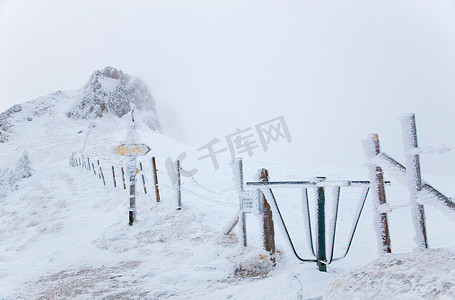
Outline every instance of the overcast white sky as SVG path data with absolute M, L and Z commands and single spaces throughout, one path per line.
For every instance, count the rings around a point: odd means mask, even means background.
M 216 137 L 223 139 L 225 135 L 281 115 L 285 116 L 293 139 L 292 143 L 276 143 L 265 155 L 272 159 L 316 164 L 360 167 L 364 161 L 360 140 L 373 131 L 380 134 L 383 150 L 401 159 L 402 149 L 398 117 L 409 112 L 416 112 L 420 145 L 455 144 L 455 0 L 245 0 L 73 1 L 0 1 L 0 111 L 16 103 L 21 103 L 57 90 L 78 89 L 86 82 L 93 71 L 109 65 L 142 78 L 149 86 L 161 112 L 174 109 L 189 143 L 199 148 Z M 422 163 L 423 171 L 455 175 L 455 152 L 443 155 L 423 157 Z

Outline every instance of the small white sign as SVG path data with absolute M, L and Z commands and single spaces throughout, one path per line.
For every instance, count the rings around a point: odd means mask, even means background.
M 252 213 L 254 206 L 254 198 L 252 197 L 251 196 L 249 192 L 242 194 L 242 211 L 245 213 Z

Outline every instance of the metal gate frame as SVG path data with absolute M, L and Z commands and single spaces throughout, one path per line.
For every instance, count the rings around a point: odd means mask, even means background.
M 271 200 L 273 214 L 277 215 L 287 238 L 287 241 L 298 259 L 303 262 L 316 262 L 320 272 L 327 272 L 327 266 L 334 261 L 340 260 L 346 257 L 350 249 L 355 232 L 366 200 L 370 189 L 370 181 L 326 181 L 326 177 L 318 177 L 311 181 L 288 181 L 266 182 L 246 182 L 247 186 L 255 187 L 263 193 L 267 199 Z M 280 187 L 289 188 L 296 187 L 302 189 L 302 198 L 303 212 L 306 216 L 305 230 L 313 258 L 303 258 L 298 255 L 272 190 L 273 187 Z M 334 258 L 335 238 L 341 187 L 363 187 L 360 199 L 361 203 L 355 217 L 344 254 L 339 257 Z M 333 234 L 329 238 L 329 243 L 330 255 L 327 255 L 326 239 L 325 208 L 325 187 L 332 187 L 336 188 L 336 199 L 333 222 L 331 230 Z M 316 252 L 313 243 L 313 235 L 308 200 L 308 188 L 316 188 L 316 194 Z M 384 182 L 389 185 L 390 181 Z

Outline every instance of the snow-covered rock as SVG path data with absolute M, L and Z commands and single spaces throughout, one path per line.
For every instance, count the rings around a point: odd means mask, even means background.
M 13 126 L 13 122 L 11 122 L 12 116 L 22 110 L 22 106 L 18 104 L 13 106 L 4 112 L 0 114 L 0 142 L 3 143 L 9 140 L 10 135 L 12 130 L 11 130 Z
M 132 77 L 118 69 L 111 67 L 107 67 L 102 70 L 95 71 L 91 76 L 88 82 L 80 89 L 72 107 L 67 114 L 68 117 L 74 119 L 92 119 L 101 117 L 108 113 L 114 114 L 118 117 L 122 117 L 135 108 L 141 111 L 148 113 L 148 117 L 144 121 L 153 130 L 159 131 L 160 127 L 155 109 L 155 102 L 146 85 L 142 80 L 136 77 Z

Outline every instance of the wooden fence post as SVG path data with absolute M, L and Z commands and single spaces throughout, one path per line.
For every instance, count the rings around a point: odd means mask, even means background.
M 160 197 L 159 193 L 158 180 L 156 164 L 155 157 L 152 157 L 152 167 L 154 180 L 155 190 L 156 198 L 156 202 L 160 202 Z
M 97 164 L 98 164 L 99 171 L 98 176 L 99 174 L 99 179 L 101 179 L 101 169 L 100 162 L 101 161 L 97 160 Z
M 95 175 L 96 175 L 96 173 L 95 168 L 93 163 L 91 163 L 92 167 L 92 169 Z
M 115 172 L 114 166 L 112 166 L 113 181 L 114 187 L 116 187 L 116 183 Z
M 181 183 L 180 168 L 181 168 L 179 159 L 177 160 L 175 165 L 176 169 L 177 180 L 176 184 L 177 202 L 177 210 L 181 210 L 182 205 L 181 196 Z
M 263 234 L 264 245 L 264 249 L 270 253 L 270 258 L 274 265 L 276 264 L 275 253 L 275 242 L 274 238 L 275 236 L 274 229 L 274 225 L 271 207 L 270 206 L 265 197 L 261 191 L 261 195 L 263 203 L 262 208 L 263 208 L 262 212 Z M 263 168 L 259 170 L 259 181 L 264 182 L 269 182 L 269 174 L 267 169 Z
M 88 165 L 87 170 L 90 170 L 91 166 L 90 168 L 90 161 L 88 157 L 87 158 Z
M 417 133 L 415 119 L 415 114 L 410 114 L 401 118 L 402 131 L 406 162 L 406 166 L 409 189 L 411 206 L 413 217 L 413 221 L 416 232 L 416 241 L 420 249 L 428 249 L 428 243 L 425 222 L 425 216 L 424 205 L 417 203 L 417 193 L 422 190 L 422 184 L 419 154 L 414 152 L 418 149 Z
M 139 163 L 142 178 L 144 193 L 147 194 L 146 184 L 145 181 L 145 177 L 143 173 L 142 173 L 143 171 L 142 162 Z
M 373 202 L 376 213 L 375 217 L 375 221 L 378 227 L 378 243 L 381 253 L 391 253 L 391 240 L 389 232 L 387 213 L 379 209 L 387 204 L 384 183 L 384 178 L 382 169 L 378 165 L 369 164 L 369 176 L 372 190 Z M 367 160 L 373 159 L 375 157 L 380 153 L 380 146 L 378 134 L 371 134 L 362 142 Z
M 100 166 L 100 162 L 98 159 L 97 163 L 98 162 L 99 169 L 99 173 L 101 177 L 99 178 L 102 178 L 104 186 L 105 185 L 106 185 L 105 179 L 104 176 L 101 165 Z
M 123 184 L 124 190 L 126 190 L 125 176 L 124 169 L 125 168 L 121 167 L 122 174 Z

